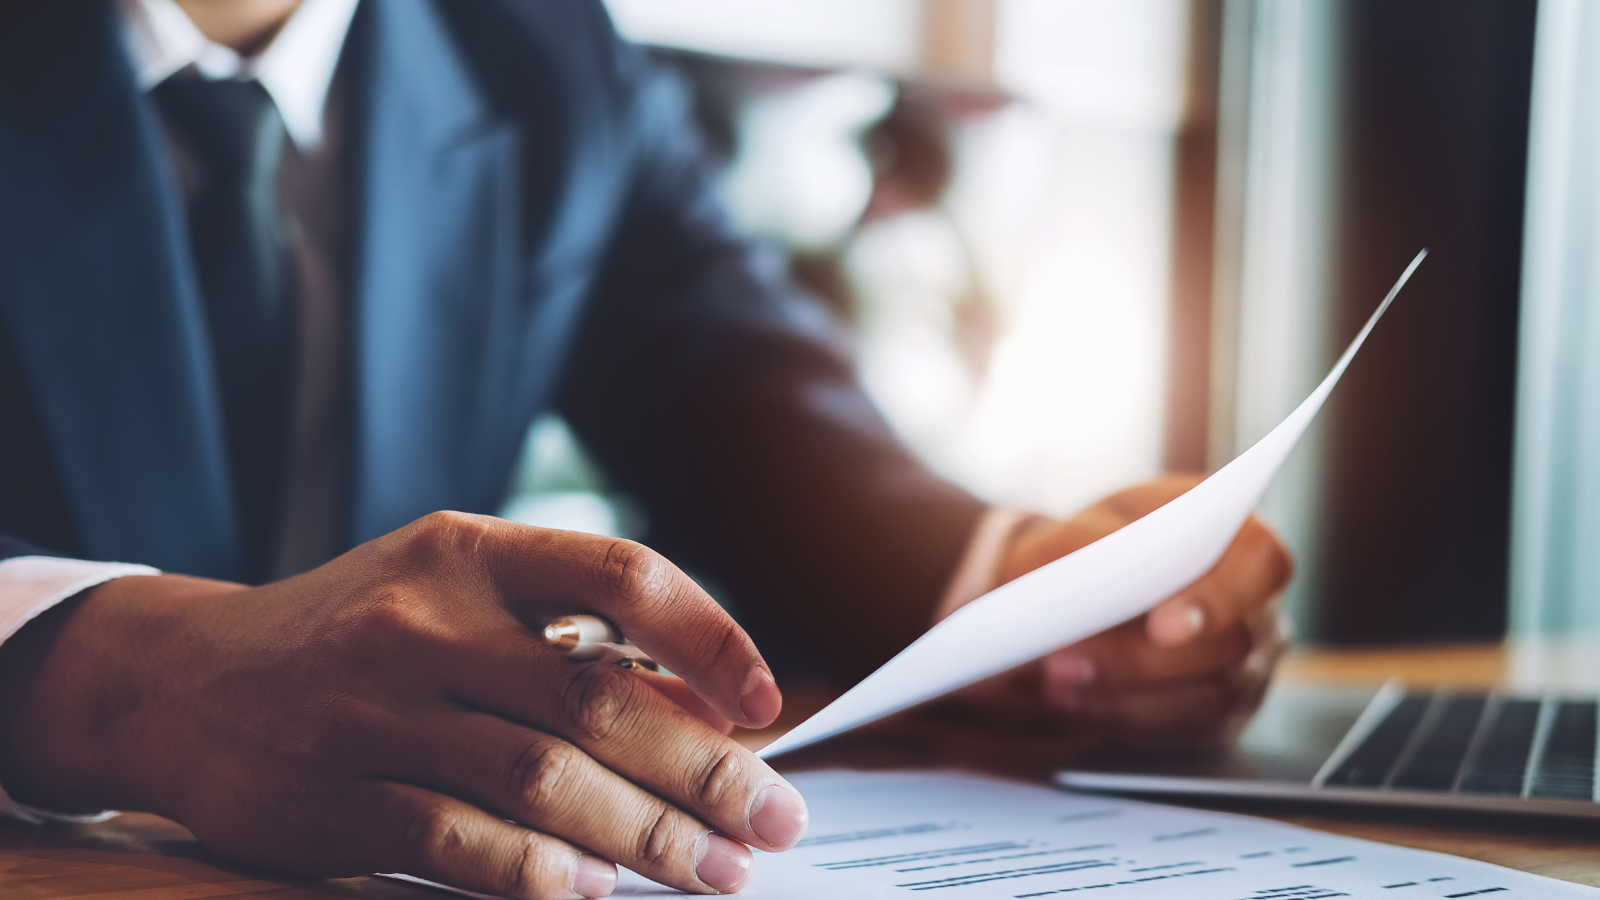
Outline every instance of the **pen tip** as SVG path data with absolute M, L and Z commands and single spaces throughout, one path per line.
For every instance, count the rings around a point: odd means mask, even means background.
M 568 616 L 551 621 L 543 630 L 543 638 L 547 645 L 565 650 L 576 648 L 580 641 L 579 625 Z

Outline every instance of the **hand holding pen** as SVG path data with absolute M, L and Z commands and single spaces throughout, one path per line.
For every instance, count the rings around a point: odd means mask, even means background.
M 655 689 L 677 703 L 679 707 L 725 734 L 731 733 L 734 723 L 712 707 L 681 679 L 664 670 L 658 663 L 626 639 L 622 632 L 602 617 L 584 614 L 576 614 L 554 619 L 542 630 L 545 644 L 575 662 L 607 662 L 637 672 Z

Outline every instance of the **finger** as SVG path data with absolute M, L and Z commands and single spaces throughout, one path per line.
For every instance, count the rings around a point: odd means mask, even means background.
M 1151 640 L 1159 646 L 1178 646 L 1204 634 L 1225 629 L 1274 598 L 1287 582 L 1292 571 L 1291 557 L 1279 538 L 1257 518 L 1252 515 L 1245 523 L 1221 558 L 1211 571 L 1158 606 L 1146 618 L 1146 628 Z
M 366 870 L 406 874 L 467 891 L 533 900 L 608 896 L 618 881 L 615 866 L 556 838 L 508 823 L 468 804 L 418 787 L 374 780 L 357 791 L 346 811 L 350 821 L 341 839 L 353 843 L 369 862 Z
M 1274 636 L 1256 647 L 1245 659 L 1225 673 L 1170 682 L 1116 687 L 1097 685 L 1073 693 L 1065 705 L 1050 697 L 1053 704 L 1080 719 L 1096 723 L 1116 744 L 1145 749 L 1162 749 L 1162 742 L 1171 745 L 1165 749 L 1202 749 L 1221 745 L 1242 731 L 1265 694 L 1276 659 L 1281 653 L 1284 642 Z
M 809 818 L 799 794 L 766 763 L 653 688 L 651 683 L 630 671 L 604 662 L 577 663 L 560 657 L 542 646 L 504 638 L 486 642 L 471 659 L 440 667 L 451 674 L 448 687 L 472 707 L 565 739 L 611 770 L 711 824 L 724 833 L 767 850 L 781 850 L 800 840 Z
M 1108 496 L 1097 502 L 1092 508 L 1103 508 L 1125 523 L 1136 520 L 1165 505 L 1205 480 L 1205 476 L 1198 473 L 1177 472 L 1164 474 L 1142 483 L 1131 486 Z
M 1277 664 L 1290 646 L 1291 624 L 1282 611 L 1278 602 L 1274 601 L 1246 619 L 1245 625 L 1250 631 L 1252 648 L 1249 656 L 1241 667 L 1247 678 L 1255 678 L 1264 683 L 1269 680 Z
M 521 525 L 485 517 L 473 517 L 466 530 L 485 561 L 498 592 L 529 626 L 541 627 L 555 616 L 589 612 L 609 619 L 633 643 L 683 679 L 719 713 L 740 724 L 760 728 L 775 719 L 781 708 L 781 694 L 752 640 L 706 592 L 661 555 L 636 542 Z
M 1134 620 L 1046 656 L 1043 661 L 1043 678 L 1048 693 L 1093 687 L 1112 689 L 1133 686 L 1145 686 L 1225 674 L 1243 665 L 1256 647 L 1257 634 L 1242 622 L 1227 629 L 1175 647 L 1158 646 L 1150 640 L 1142 623 Z
M 407 743 L 415 754 L 407 778 L 447 780 L 439 787 L 542 832 L 558 836 L 661 883 L 692 892 L 731 892 L 743 887 L 751 875 L 752 855 L 743 843 L 718 833 L 694 815 L 629 781 L 570 743 L 486 714 L 444 715 L 418 724 L 417 740 Z M 736 828 L 748 832 L 741 809 Z M 725 787 L 714 782 L 707 786 L 714 791 Z
M 1098 724 L 1111 744 L 1146 751 L 1177 752 L 1211 748 L 1218 744 L 1234 720 L 1233 711 L 1249 697 L 1249 691 L 1224 679 L 1201 679 L 1150 688 L 1088 694 L 1079 713 L 1084 720 Z
M 684 680 L 668 675 L 646 670 L 634 670 L 633 674 L 642 679 L 659 693 L 675 703 L 685 711 L 704 722 L 717 732 L 726 735 L 731 733 L 734 723 L 706 703 Z

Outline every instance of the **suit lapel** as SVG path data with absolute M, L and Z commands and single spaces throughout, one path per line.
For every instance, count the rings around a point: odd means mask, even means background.
M 381 535 L 424 513 L 441 508 L 490 508 L 504 488 L 504 441 L 485 428 L 520 428 L 497 392 L 512 389 L 497 369 L 516 340 L 520 277 L 519 140 L 511 123 L 494 118 L 433 5 L 423 0 L 388 0 L 364 4 L 352 29 L 360 44 L 364 125 L 356 264 L 355 433 L 352 538 L 357 542 Z
M 0 312 L 37 405 L 87 554 L 93 558 L 139 561 L 175 571 L 222 577 L 237 574 L 240 555 L 206 340 L 177 197 L 152 111 L 137 90 L 123 51 L 115 12 L 105 2 L 36 2 L 26 48 L 6 46 L 0 93 Z

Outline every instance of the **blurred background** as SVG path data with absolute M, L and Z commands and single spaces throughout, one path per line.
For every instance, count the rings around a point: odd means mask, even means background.
M 1212 471 L 1264 434 L 1310 391 L 1419 248 L 1432 254 L 1349 373 L 1262 507 L 1295 550 L 1300 570 L 1285 602 L 1302 643 L 1355 644 L 1560 633 L 1600 626 L 1600 314 L 1594 314 L 1600 113 L 1587 109 L 1600 86 L 1600 8 L 1580 0 L 863 0 L 607 0 L 619 28 L 691 89 L 707 147 L 723 166 L 722 191 L 741 228 L 785 251 L 795 277 L 830 304 L 855 333 L 863 381 L 898 432 L 932 466 L 992 503 L 1060 516 L 1162 470 Z M 535 423 L 506 516 L 537 524 L 640 537 L 647 525 L 627 498 L 609 490 L 558 417 Z

